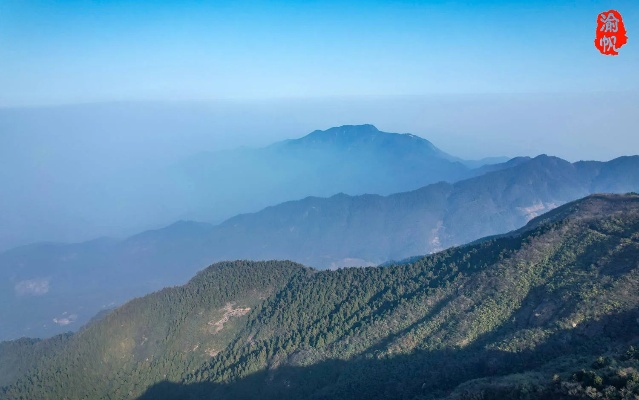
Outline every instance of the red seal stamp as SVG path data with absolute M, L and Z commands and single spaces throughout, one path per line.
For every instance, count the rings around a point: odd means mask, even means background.
M 627 38 L 626 31 L 621 14 L 615 10 L 611 10 L 600 13 L 597 18 L 597 22 L 596 37 L 594 41 L 595 46 L 602 54 L 615 56 L 618 55 L 618 49 L 627 43 Z

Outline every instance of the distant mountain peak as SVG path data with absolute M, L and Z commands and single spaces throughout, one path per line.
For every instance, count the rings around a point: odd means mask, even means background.
M 545 161 L 550 160 L 559 161 L 563 161 L 567 162 L 567 161 L 555 156 L 550 156 L 546 154 L 541 154 L 533 158 L 533 160 L 541 160 Z
M 563 166 L 567 166 L 572 165 L 570 162 L 555 156 L 551 156 L 544 154 L 540 154 L 540 155 L 533 157 L 530 161 L 529 165 L 531 168 L 534 167 L 544 166 L 550 168 L 562 165 Z
M 301 138 L 284 142 L 289 145 L 300 146 L 333 146 L 347 149 L 353 147 L 369 146 L 372 148 L 382 148 L 386 151 L 392 152 L 395 149 L 401 149 L 402 153 L 409 151 L 425 151 L 430 154 L 451 161 L 460 161 L 456 158 L 447 154 L 439 149 L 428 140 L 416 135 L 408 133 L 394 133 L 381 131 L 372 124 L 364 124 L 360 125 L 345 125 L 331 128 L 324 130 L 316 130 Z
M 315 133 L 323 135 L 339 135 L 343 136 L 370 135 L 372 136 L 381 135 L 388 137 L 409 138 L 418 140 L 432 145 L 432 143 L 426 139 L 410 133 L 403 133 L 387 132 L 379 130 L 377 127 L 371 124 L 362 124 L 358 125 L 344 125 L 327 129 L 323 131 L 319 130 L 315 131 L 311 134 Z
M 313 142 L 318 141 L 328 141 L 350 139 L 375 137 L 380 134 L 386 134 L 378 130 L 374 125 L 368 124 L 364 124 L 362 125 L 344 125 L 323 130 L 316 130 L 296 141 L 309 141 Z
M 358 125 L 344 125 L 330 128 L 323 131 L 321 130 L 317 130 L 312 133 L 320 132 L 326 134 L 348 134 L 352 133 L 375 132 L 380 132 L 378 128 L 371 124 L 360 124 Z

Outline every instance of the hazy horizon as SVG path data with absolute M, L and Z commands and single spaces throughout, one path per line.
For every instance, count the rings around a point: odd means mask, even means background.
M 214 221 L 233 215 L 221 210 L 210 216 L 192 211 L 188 190 L 180 194 L 163 179 L 172 166 L 199 153 L 262 146 L 336 126 L 370 124 L 385 132 L 410 133 L 427 139 L 444 152 L 466 160 L 548 154 L 570 160 L 607 160 L 639 152 L 639 112 L 638 48 L 632 35 L 639 30 L 639 4 L 625 0 L 614 3 L 623 16 L 630 39 L 617 57 L 602 56 L 593 45 L 597 14 L 610 8 L 608 1 L 579 2 L 534 1 L 521 4 L 498 0 L 485 0 L 471 5 L 445 1 L 417 2 L 400 1 L 308 2 L 202 2 L 197 0 L 148 2 L 20 1 L 0 1 L 0 185 L 6 194 L 0 198 L 0 242 L 24 243 L 36 240 L 70 241 L 106 235 L 124 235 L 196 215 Z M 236 211 L 258 211 L 247 206 Z
M 411 96 L 359 96 L 260 100 L 134 101 L 120 101 L 54 105 L 0 107 L 0 128 L 7 139 L 12 135 L 43 135 L 82 136 L 87 145 L 91 140 L 147 146 L 146 152 L 167 160 L 177 161 L 198 152 L 228 150 L 241 147 L 263 147 L 278 141 L 298 138 L 316 130 L 324 130 L 335 126 L 370 124 L 385 132 L 415 134 L 428 140 L 442 150 L 460 158 L 471 160 L 493 157 L 531 156 L 549 154 L 573 162 L 583 160 L 607 161 L 621 156 L 639 153 L 639 135 L 633 134 L 639 124 L 639 113 L 633 113 L 639 101 L 639 91 L 560 94 L 556 93 L 462 94 Z

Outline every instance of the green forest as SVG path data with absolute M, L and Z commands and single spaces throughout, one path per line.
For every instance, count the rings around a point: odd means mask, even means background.
M 238 261 L 217 263 L 205 269 L 184 286 L 168 288 L 130 302 L 91 322 L 79 332 L 42 340 L 23 339 L 0 344 L 0 399 L 13 399 L 474 399 L 639 399 L 639 195 L 626 195 L 595 195 L 565 205 L 532 220 L 520 230 L 393 265 L 320 271 L 287 261 Z

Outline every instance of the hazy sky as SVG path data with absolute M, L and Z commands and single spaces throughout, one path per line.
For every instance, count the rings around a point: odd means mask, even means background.
M 448 93 L 561 93 L 638 90 L 639 59 L 639 3 L 635 0 L 598 1 L 473 1 L 421 1 L 206 1 L 178 0 L 172 1 L 0 0 L 0 106 L 32 105 L 132 100 L 262 99 L 293 97 L 421 95 Z M 600 56 L 593 44 L 597 14 L 614 7 L 622 13 L 630 40 L 617 57 Z

